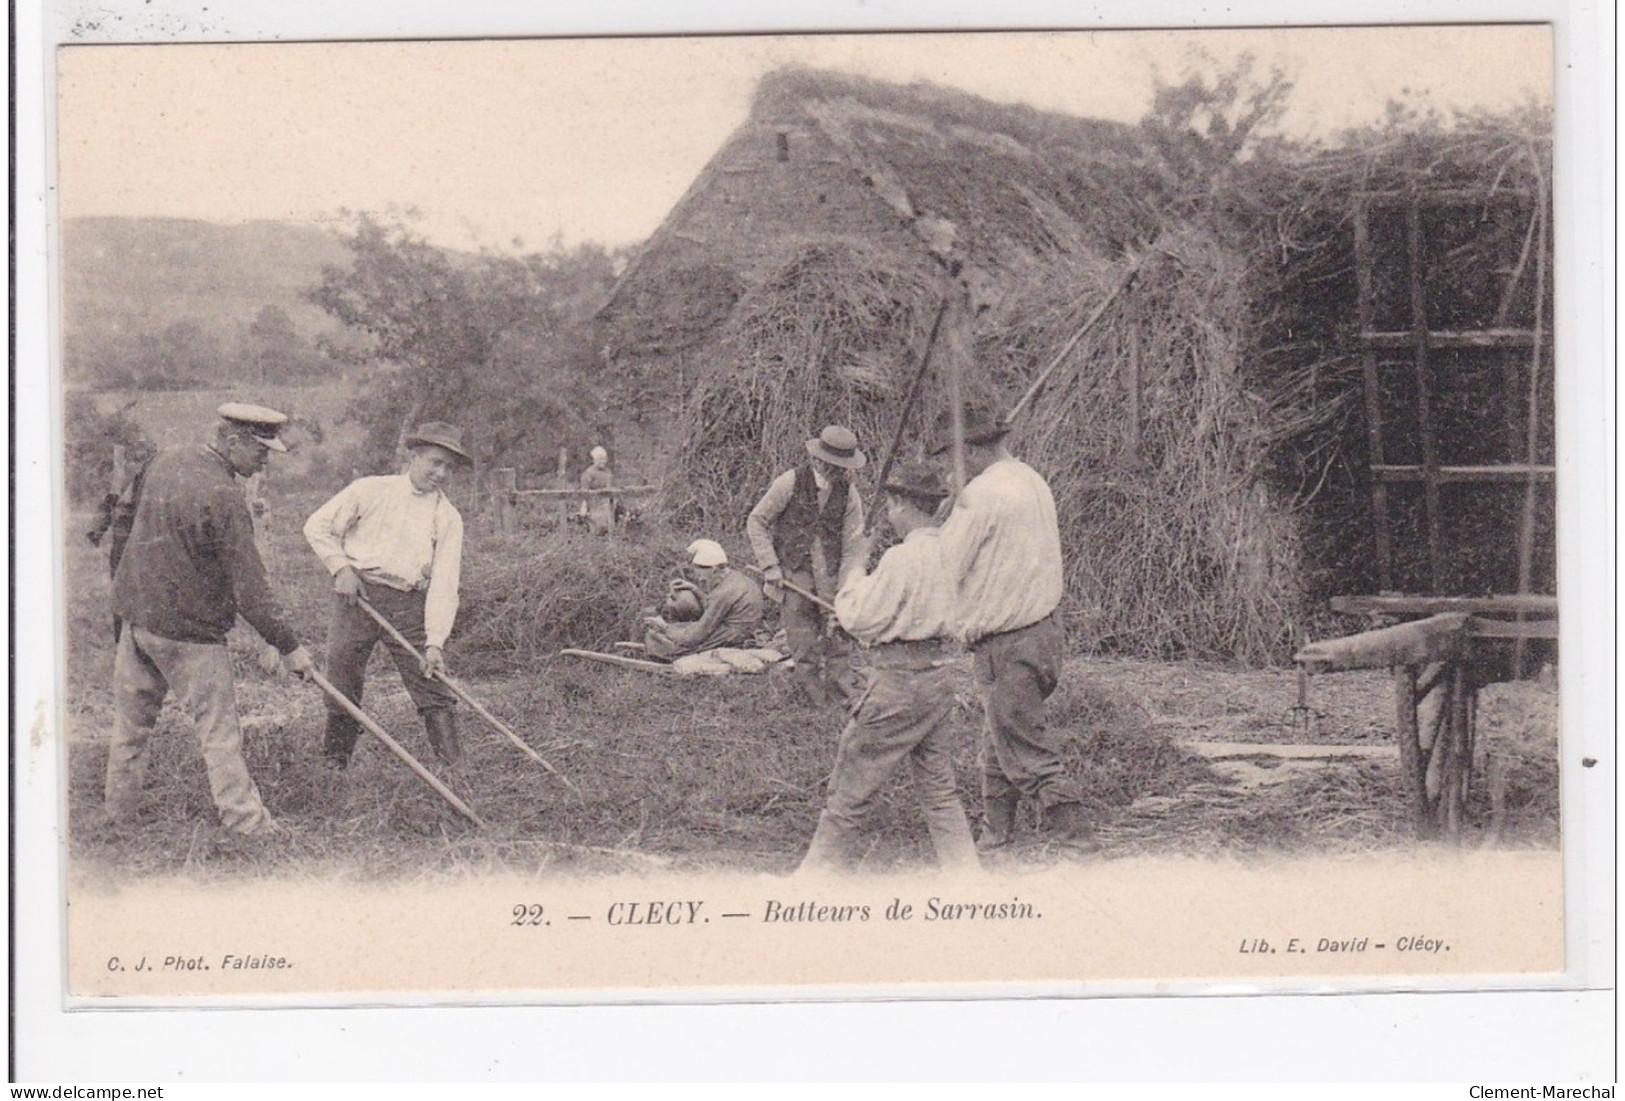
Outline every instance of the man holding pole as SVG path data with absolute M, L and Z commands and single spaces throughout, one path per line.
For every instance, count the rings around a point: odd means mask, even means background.
M 845 695 L 846 654 L 843 645 L 827 636 L 825 614 L 813 601 L 781 584 L 785 581 L 828 602 L 833 599 L 838 579 L 857 555 L 864 527 L 862 501 L 850 484 L 850 475 L 867 463 L 854 434 L 842 425 L 830 425 L 805 444 L 809 459 L 776 478 L 747 518 L 747 535 L 763 577 L 765 594 L 782 605 L 781 617 L 800 687 L 815 706 L 829 702 L 829 689 Z
M 1065 640 L 1055 614 L 1064 589 L 1062 554 L 1054 498 L 1043 477 L 1005 449 L 1008 422 L 986 406 L 970 405 L 957 428 L 952 410 L 938 417 L 931 450 L 939 458 L 954 452 L 967 480 L 941 530 L 939 545 L 956 604 L 954 632 L 972 651 L 986 718 L 982 765 L 984 825 L 978 842 L 984 850 L 1001 847 L 1011 840 L 1021 797 L 1028 796 L 1039 806 L 1042 828 L 1062 842 L 1084 850 L 1094 847 L 1093 832 L 1060 756 L 1060 741 L 1045 726 L 1045 702 L 1057 686 Z
M 443 491 L 457 465 L 471 462 L 457 429 L 440 421 L 423 424 L 403 440 L 412 455 L 403 474 L 362 478 L 349 485 L 310 516 L 303 528 L 308 543 L 334 578 L 334 595 L 327 647 L 327 677 L 342 695 L 360 705 L 367 662 L 384 629 L 369 613 L 369 605 L 423 654 L 422 662 L 393 640 L 387 647 L 405 687 L 423 719 L 429 740 L 439 759 L 455 767 L 462 759 L 455 714 L 456 696 L 444 681 L 443 647 L 456 618 L 463 537 L 463 520 Z M 329 699 L 323 753 L 331 767 L 346 768 L 362 727 L 341 703 Z
M 238 834 L 257 835 L 277 830 L 244 761 L 227 635 L 239 614 L 279 652 L 287 670 L 306 677 L 314 670 L 311 659 L 276 605 L 258 550 L 246 501 L 235 480 L 263 470 L 270 451 L 287 451 L 278 435 L 287 415 L 260 406 L 228 403 L 219 407 L 220 422 L 211 445 L 172 447 L 153 458 L 146 469 L 127 544 L 114 577 L 113 609 L 123 623 L 114 663 L 115 722 L 106 770 L 105 809 L 116 826 L 130 823 L 138 813 L 149 754 L 149 742 L 166 694 L 172 689 L 197 726 L 211 790 L 223 827 Z
M 949 739 L 944 728 L 955 703 L 949 636 L 953 617 L 953 595 L 943 569 L 933 515 L 947 492 L 936 472 L 921 464 L 900 464 L 882 486 L 889 523 L 903 540 L 883 555 L 873 574 L 865 574 L 866 553 L 849 562 L 834 603 L 841 626 L 869 648 L 868 684 L 841 735 L 825 807 L 800 870 L 839 870 L 847 864 L 860 828 L 882 787 L 905 759 L 911 764 L 914 786 L 940 866 L 947 870 L 974 870 L 979 864 L 966 815 L 957 791 Z

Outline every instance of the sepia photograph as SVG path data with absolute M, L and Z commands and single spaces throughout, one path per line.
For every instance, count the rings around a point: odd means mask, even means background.
M 70 1011 L 186 1005 L 502 1004 L 1109 995 L 1573 988 L 1592 979 L 1595 910 L 1577 905 L 1573 877 L 1613 843 L 1575 828 L 1613 799 L 1613 769 L 1574 718 L 1572 553 L 1569 422 L 1602 365 L 1568 361 L 1554 29 L 1550 23 L 123 43 L 69 37 L 52 52 L 51 368 L 59 588 L 58 694 L 33 727 L 60 814 L 62 995 Z

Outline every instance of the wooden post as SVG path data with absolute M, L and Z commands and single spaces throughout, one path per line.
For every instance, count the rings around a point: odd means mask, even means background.
M 1362 335 L 1369 333 L 1375 329 L 1375 296 L 1367 205 L 1363 198 L 1356 200 L 1353 225 L 1357 285 L 1358 319 Z M 1372 467 L 1385 465 L 1383 434 L 1380 364 L 1374 346 L 1367 340 L 1363 342 L 1362 362 L 1369 462 Z M 1379 591 L 1393 590 L 1391 544 L 1387 500 L 1387 488 L 1382 476 L 1373 469 L 1371 486 Z
M 561 489 L 571 488 L 567 482 L 568 456 L 567 447 L 560 447 L 557 466 L 557 487 Z M 567 502 L 561 502 L 560 509 L 560 526 L 566 526 L 569 522 L 571 505 Z
M 127 481 L 127 453 L 124 445 L 116 444 L 112 446 L 112 466 L 109 492 L 116 495 L 122 493 Z
M 1403 779 L 1411 799 L 1413 824 L 1420 837 L 1432 836 L 1435 830 L 1426 782 L 1427 761 L 1420 744 L 1418 718 L 1418 678 L 1416 666 L 1402 665 L 1395 668 L 1395 689 L 1398 745 Z
M 1419 201 L 1413 198 L 1406 207 L 1406 219 L 1413 349 L 1417 383 L 1417 413 L 1422 455 L 1425 514 L 1431 592 L 1444 592 L 1443 563 L 1438 467 L 1432 411 L 1433 378 L 1429 355 L 1429 337 L 1426 303 L 1424 242 Z
M 516 469 L 512 468 L 498 468 L 493 471 L 493 495 L 495 499 L 498 532 L 509 534 L 515 530 L 514 516 L 515 494 L 517 487 Z
M 1131 467 L 1138 468 L 1141 433 L 1141 376 L 1140 333 L 1137 325 L 1131 324 L 1129 330 L 1129 350 L 1123 364 L 1123 384 L 1126 401 L 1125 430 L 1125 447 L 1128 463 Z

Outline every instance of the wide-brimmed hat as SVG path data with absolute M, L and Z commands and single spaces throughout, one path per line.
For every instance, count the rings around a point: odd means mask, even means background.
M 904 461 L 896 463 L 881 487 L 884 493 L 903 497 L 919 505 L 927 512 L 932 512 L 948 494 L 948 490 L 935 467 L 921 462 Z
M 437 446 L 459 457 L 466 462 L 473 463 L 472 456 L 463 448 L 460 430 L 444 422 L 425 422 L 405 437 L 404 444 L 408 449 L 423 446 Z
M 280 430 L 289 420 L 288 415 L 267 407 L 244 403 L 224 403 L 217 408 L 217 414 L 234 427 L 245 430 L 258 442 L 268 449 L 279 452 L 285 452 L 289 449 L 279 437 Z
M 866 455 L 859 449 L 856 435 L 849 429 L 840 425 L 831 425 L 824 428 L 817 437 L 807 441 L 806 447 L 810 455 L 836 466 L 851 470 L 861 469 L 866 463 Z
M 990 406 L 978 403 L 966 405 L 963 412 L 964 442 L 973 445 L 990 444 L 1002 439 L 1010 430 L 1006 420 Z M 953 410 L 944 410 L 937 416 L 931 436 L 930 452 L 933 456 L 945 453 L 953 447 Z

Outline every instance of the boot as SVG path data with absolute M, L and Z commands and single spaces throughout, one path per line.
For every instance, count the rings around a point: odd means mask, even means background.
M 1014 835 L 1016 816 L 1020 799 L 1020 792 L 1012 790 L 997 796 L 984 797 L 982 824 L 976 842 L 976 847 L 983 852 L 1004 847 L 1009 844 Z
M 428 739 L 438 758 L 449 766 L 456 767 L 462 763 L 462 752 L 458 735 L 455 711 L 448 709 L 436 709 L 423 712 Z
M 1083 806 L 1075 801 L 1050 805 L 1043 813 L 1043 825 L 1046 833 L 1056 842 L 1079 852 L 1096 852 L 1101 847 Z
M 338 770 L 346 769 L 360 732 L 358 725 L 349 716 L 329 711 L 322 750 L 323 761 L 328 767 Z
M 849 831 L 824 813 L 820 815 L 819 821 L 806 853 L 795 874 L 839 872 L 846 869 Z

